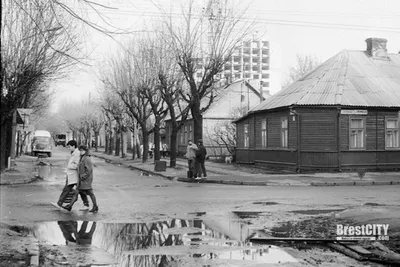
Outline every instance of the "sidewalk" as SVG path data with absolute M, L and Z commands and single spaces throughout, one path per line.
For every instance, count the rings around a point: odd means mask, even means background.
M 9 170 L 7 170 L 3 173 L 1 173 L 0 181 L 0 185 L 9 185 L 29 183 L 34 181 L 38 179 L 38 172 L 37 165 L 40 161 L 35 157 L 25 155 L 16 158 L 15 164 L 17 164 Z
M 128 153 L 127 158 L 122 158 L 118 156 L 104 154 L 104 149 L 97 152 L 91 151 L 91 154 L 96 157 L 101 158 L 112 164 L 116 164 L 140 171 L 147 175 L 160 176 L 172 180 L 183 182 L 209 183 L 239 185 L 270 186 L 358 186 L 381 185 L 400 185 L 400 172 L 373 172 L 367 173 L 361 180 L 356 173 L 327 173 L 305 174 L 266 174 L 265 171 L 247 166 L 240 166 L 233 164 L 218 163 L 210 161 L 206 161 L 207 175 L 207 180 L 196 181 L 186 178 L 187 168 L 187 161 L 181 158 L 177 159 L 177 168 L 169 168 L 169 158 L 160 159 L 167 162 L 167 169 L 163 172 L 158 172 L 154 171 L 155 162 L 151 159 L 144 163 L 137 159 L 132 160 L 132 154 Z M 38 159 L 35 157 L 24 155 L 16 159 L 16 167 L 1 174 L 0 185 L 8 185 L 28 183 L 32 182 L 38 179 Z
M 175 179 L 181 182 L 209 183 L 239 185 L 272 186 L 357 186 L 380 185 L 400 185 L 400 172 L 375 172 L 367 173 L 361 180 L 356 173 L 327 173 L 305 174 L 265 174 L 262 170 L 258 170 L 254 168 L 232 164 L 218 163 L 210 161 L 206 161 L 207 179 L 199 181 L 186 178 L 187 168 L 187 162 L 185 159 L 177 158 L 177 168 L 169 168 L 169 158 L 160 160 L 167 162 L 167 169 L 163 172 L 158 172 L 154 171 L 155 165 L 153 159 L 149 159 L 147 163 L 142 163 L 139 159 L 132 160 L 132 154 L 128 153 L 126 158 L 122 158 L 118 156 L 104 154 L 104 150 L 99 150 L 99 152 L 90 151 L 93 156 L 106 160 L 107 162 L 124 166 L 141 171 L 148 175 L 157 175 L 171 180 Z

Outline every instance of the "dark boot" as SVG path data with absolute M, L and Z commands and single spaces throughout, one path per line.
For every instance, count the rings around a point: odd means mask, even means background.
M 98 212 L 98 207 L 96 198 L 92 191 L 90 193 L 90 197 L 92 201 L 93 205 L 93 207 L 90 211 L 89 209 L 89 212 L 93 212 L 94 213 Z
M 98 206 L 92 206 L 94 207 L 90 210 L 88 211 L 90 212 L 97 213 L 99 209 L 98 210 Z

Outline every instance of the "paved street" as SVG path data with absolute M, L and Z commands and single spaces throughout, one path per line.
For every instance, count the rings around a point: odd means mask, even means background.
M 62 172 L 63 162 L 68 152 L 63 148 L 57 148 L 52 158 L 47 160 L 52 163 L 50 175 L 43 180 L 28 184 L 1 186 L 1 222 L 11 225 L 22 225 L 36 229 L 49 228 L 52 222 L 61 221 L 95 222 L 107 225 L 111 223 L 149 223 L 176 220 L 200 220 L 210 228 L 224 233 L 232 239 L 238 241 L 244 241 L 256 232 L 262 235 L 280 223 L 305 220 L 322 215 L 334 216 L 334 212 L 339 212 L 345 209 L 362 209 L 363 213 L 373 212 L 377 208 L 382 212 L 391 212 L 391 218 L 385 217 L 375 218 L 375 222 L 391 223 L 391 227 L 399 223 L 399 210 L 393 209 L 399 202 L 398 186 L 384 186 L 298 187 L 277 186 L 273 187 L 183 183 L 155 176 L 144 176 L 141 172 L 114 164 L 110 164 L 99 158 L 91 157 L 95 165 L 94 174 L 94 189 L 100 208 L 99 213 L 93 214 L 79 210 L 82 206 L 80 199 L 71 213 L 63 213 L 51 206 L 50 202 L 57 200 L 65 181 Z M 236 222 L 247 234 L 241 234 L 232 227 Z

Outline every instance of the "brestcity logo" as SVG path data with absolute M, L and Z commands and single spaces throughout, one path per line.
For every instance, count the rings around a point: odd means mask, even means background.
M 372 224 L 358 225 L 352 226 L 354 225 L 349 225 L 337 224 L 336 232 L 337 236 L 336 239 L 339 240 L 373 240 L 371 241 L 378 240 L 389 240 L 388 230 L 389 228 L 389 224 Z

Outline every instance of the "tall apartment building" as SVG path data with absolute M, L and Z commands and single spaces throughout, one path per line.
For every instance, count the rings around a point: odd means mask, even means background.
M 253 40 L 244 41 L 235 50 L 230 61 L 226 63 L 224 69 L 223 76 L 233 82 L 233 81 L 241 79 L 250 79 L 263 81 L 262 82 L 263 93 L 269 93 L 270 77 L 270 51 L 269 42 L 267 41 L 253 39 Z
M 269 94 L 270 78 L 270 49 L 268 41 L 254 39 L 250 40 L 244 41 L 235 49 L 231 58 L 225 65 L 222 73 L 218 75 L 220 79 L 220 86 L 225 85 L 242 79 L 251 80 L 257 80 L 262 81 L 262 89 L 265 94 Z M 199 58 L 197 61 L 197 66 L 198 70 L 197 75 L 197 79 L 201 79 L 203 75 L 203 70 L 202 68 L 204 64 L 203 59 Z

